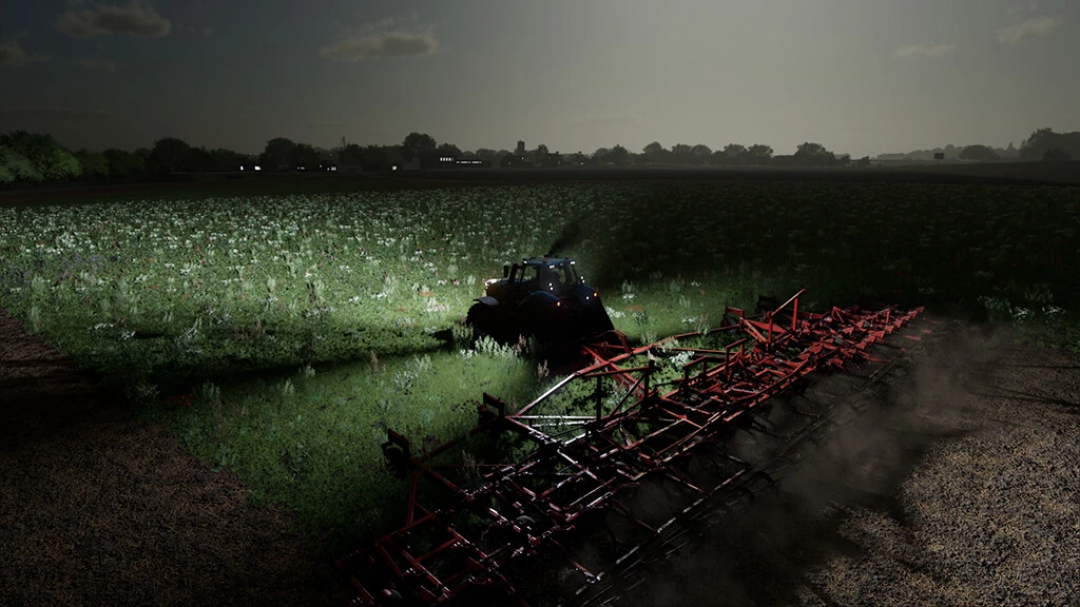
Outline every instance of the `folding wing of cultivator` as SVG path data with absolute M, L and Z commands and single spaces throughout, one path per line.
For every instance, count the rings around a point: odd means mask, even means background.
M 774 432 L 763 416 L 772 398 L 791 389 L 818 369 L 843 367 L 848 361 L 872 359 L 866 349 L 914 318 L 923 308 L 902 312 L 887 306 L 833 308 L 822 315 L 798 311 L 800 292 L 775 310 L 752 317 L 729 307 L 719 328 L 674 336 L 632 349 L 621 336 L 583 346 L 592 363 L 558 382 L 537 399 L 512 412 L 500 399 L 484 393 L 477 427 L 460 440 L 418 452 L 404 436 L 391 431 L 383 448 L 389 467 L 411 479 L 403 526 L 335 562 L 356 587 L 354 606 L 390 604 L 487 604 L 536 605 L 573 603 L 605 577 L 626 568 L 693 513 L 748 485 L 752 477 L 770 479 L 753 464 L 725 447 L 737 429 Z

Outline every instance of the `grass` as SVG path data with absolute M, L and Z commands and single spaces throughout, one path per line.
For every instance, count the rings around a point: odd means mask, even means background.
M 497 276 L 503 263 L 544 252 L 561 235 L 580 235 L 568 249 L 589 283 L 598 287 L 616 327 L 638 342 L 716 324 L 726 305 L 752 308 L 759 293 L 784 297 L 807 286 L 804 308 L 849 305 L 861 296 L 1018 325 L 1031 341 L 1080 350 L 1080 278 L 1074 269 L 1080 261 L 1080 190 L 1048 187 L 735 181 L 428 189 L 323 194 L 145 199 L 0 209 L 0 305 L 127 393 L 146 417 L 173 430 L 191 450 L 214 465 L 233 469 L 253 490 L 253 501 L 278 503 L 299 513 L 300 528 L 338 552 L 365 528 L 395 523 L 402 486 L 383 469 L 379 447 L 389 426 L 429 444 L 458 435 L 475 421 L 475 409 L 462 405 L 486 392 L 521 403 L 547 384 L 535 364 L 502 347 L 468 350 L 461 329 L 450 343 L 434 338 L 436 332 L 457 326 L 486 278 Z

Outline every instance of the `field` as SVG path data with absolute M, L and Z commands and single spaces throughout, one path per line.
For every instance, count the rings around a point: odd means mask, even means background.
M 1080 247 L 1080 191 L 1074 188 L 956 183 L 856 183 L 821 181 L 729 181 L 714 183 L 685 180 L 480 186 L 222 197 L 172 197 L 0 208 L 0 307 L 126 395 L 144 419 L 164 426 L 195 455 L 240 477 L 256 505 L 276 504 L 297 513 L 297 525 L 331 557 L 350 546 L 364 529 L 393 523 L 401 485 L 383 469 L 378 447 L 388 426 L 430 443 L 455 436 L 474 422 L 469 402 L 487 392 L 521 403 L 555 378 L 510 348 L 486 344 L 472 350 L 461 318 L 487 278 L 500 274 L 502 264 L 543 252 L 561 238 L 589 283 L 598 287 L 616 327 L 637 342 L 708 326 L 719 320 L 725 306 L 753 308 L 759 294 L 784 297 L 805 286 L 810 309 L 855 303 L 860 295 L 966 318 L 1012 323 L 1033 342 L 1080 351 Z

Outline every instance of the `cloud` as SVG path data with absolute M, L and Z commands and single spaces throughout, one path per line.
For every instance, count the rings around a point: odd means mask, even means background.
M 915 58 L 931 58 L 940 57 L 951 53 L 956 50 L 956 45 L 950 44 L 927 43 L 927 44 L 910 45 L 898 48 L 893 54 L 894 58 L 904 59 Z
M 105 59 L 99 59 L 91 57 L 83 57 L 78 60 L 79 65 L 86 69 L 91 70 L 99 69 L 109 73 L 115 73 L 116 69 L 116 65 L 113 61 Z
M 1047 36 L 1061 25 L 1061 18 L 1044 17 L 1033 18 L 1018 24 L 1001 28 L 997 32 L 997 38 L 1000 43 L 1014 44 L 1030 39 Z
M 433 54 L 441 49 L 432 27 L 408 27 L 407 25 L 416 20 L 416 15 L 409 17 L 394 17 L 363 25 L 358 30 L 331 44 L 321 47 L 318 52 L 319 57 L 327 59 L 354 62 L 373 59 L 410 56 L 424 56 Z
M 56 107 L 50 108 L 18 108 L 0 109 L 0 118 L 13 118 L 22 121 L 30 121 L 35 120 L 55 122 L 95 122 L 113 120 L 113 116 L 102 111 L 92 110 L 84 110 Z
M 171 22 L 162 16 L 152 7 L 143 5 L 140 0 L 133 0 L 128 6 L 99 5 L 95 7 L 76 10 L 68 10 L 60 15 L 56 24 L 56 30 L 76 38 L 89 38 L 117 34 L 126 34 L 146 39 L 166 36 L 171 30 Z
M 25 32 L 21 32 L 7 41 L 0 44 L 0 66 L 5 66 L 20 67 L 30 62 L 47 60 L 49 56 L 28 54 L 21 46 L 19 41 L 28 34 Z

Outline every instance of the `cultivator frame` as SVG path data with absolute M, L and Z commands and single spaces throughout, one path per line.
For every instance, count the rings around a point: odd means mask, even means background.
M 407 438 L 390 429 L 383 450 L 389 467 L 411 479 L 403 526 L 334 562 L 356 588 L 355 607 L 389 604 L 441 604 L 459 600 L 527 606 L 543 603 L 524 587 L 529 568 L 556 566 L 562 590 L 548 592 L 560 605 L 582 600 L 601 579 L 627 567 L 673 528 L 754 481 L 772 483 L 766 472 L 724 449 L 725 440 L 739 429 L 772 433 L 761 414 L 773 397 L 789 391 L 816 370 L 842 368 L 849 360 L 884 362 L 869 355 L 866 350 L 920 314 L 924 308 L 899 313 L 895 307 L 871 304 L 819 313 L 799 312 L 799 299 L 805 288 L 774 309 L 752 317 L 728 307 L 720 326 L 706 331 L 676 335 L 634 349 L 615 331 L 582 347 L 591 364 L 560 381 L 539 397 L 513 413 L 503 401 L 486 393 L 478 407 L 479 423 L 462 439 L 417 452 Z M 511 436 L 530 450 L 520 461 L 469 465 L 438 463 L 479 434 Z M 582 540 L 614 516 L 628 529 L 619 536 L 607 529 L 620 555 L 602 572 L 585 563 L 578 549 Z M 594 414 L 569 416 L 555 409 L 556 395 L 571 385 L 596 381 Z M 645 484 L 666 487 L 678 509 L 658 517 L 635 504 L 635 497 Z M 661 356 L 690 355 L 679 376 L 660 385 L 654 380 Z M 737 337 L 722 348 L 682 347 L 678 341 L 731 334 Z M 442 497 L 421 493 L 422 478 L 441 490 Z M 424 498 L 437 502 L 437 506 L 421 505 Z M 640 365 L 624 366 L 645 357 Z

